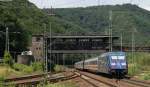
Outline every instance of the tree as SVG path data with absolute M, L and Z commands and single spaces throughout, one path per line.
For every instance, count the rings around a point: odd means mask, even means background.
M 4 63 L 5 64 L 6 64 L 10 66 L 12 66 L 13 62 L 13 60 L 11 54 L 7 51 L 5 51 L 4 56 L 4 61 L 3 59 Z

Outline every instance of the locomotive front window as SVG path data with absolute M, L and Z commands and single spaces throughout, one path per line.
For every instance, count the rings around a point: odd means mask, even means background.
M 125 63 L 125 56 L 111 56 L 111 62 L 114 63 L 121 62 L 119 63 Z M 114 65 L 114 64 L 113 63 L 113 65 Z M 123 64 L 123 65 L 124 65 L 125 64 Z
M 123 60 L 125 59 L 125 56 L 118 56 L 118 59 Z
M 125 56 L 112 56 L 112 58 L 111 56 L 112 60 L 124 60 L 125 58 Z
M 112 60 L 118 59 L 117 56 L 112 56 L 112 58 L 111 56 Z

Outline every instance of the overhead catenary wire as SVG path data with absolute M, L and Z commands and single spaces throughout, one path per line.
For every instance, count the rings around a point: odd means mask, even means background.
M 52 71 L 51 67 L 52 65 L 52 56 L 53 58 L 52 51 L 52 46 L 50 45 L 50 54 L 49 58 L 51 66 L 50 67 L 50 71 Z M 50 44 L 52 43 L 52 23 L 50 21 L 50 34 L 49 32 L 50 36 Z
M 43 33 L 44 37 L 43 35 L 44 41 L 43 39 L 44 43 L 43 41 L 44 51 L 43 49 L 44 57 L 45 69 L 45 73 L 49 72 L 48 71 L 47 66 L 47 41 L 46 37 L 47 39 L 46 34 L 46 24 L 44 22 L 43 27 L 44 25 L 44 32 Z
M 109 48 L 109 52 L 112 52 L 112 10 L 110 10 L 109 13 L 109 46 L 110 44 Z

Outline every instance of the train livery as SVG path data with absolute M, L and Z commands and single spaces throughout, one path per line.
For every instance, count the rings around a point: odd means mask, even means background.
M 99 72 L 112 75 L 123 75 L 123 76 L 127 74 L 128 72 L 128 66 L 125 54 L 125 52 L 107 52 L 109 53 L 104 53 L 101 55 L 97 57 L 93 58 L 83 61 L 82 61 L 75 63 L 75 67 L 76 69 L 87 70 L 97 72 Z

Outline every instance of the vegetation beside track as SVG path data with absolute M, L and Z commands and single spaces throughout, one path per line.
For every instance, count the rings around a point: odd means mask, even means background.
M 149 68 L 150 64 L 150 61 L 149 63 L 150 59 L 150 54 L 148 53 L 141 52 L 143 53 L 139 52 L 135 52 L 132 54 L 133 53 L 129 53 L 127 54 L 128 60 L 128 65 L 129 63 L 128 68 L 128 72 L 130 76 L 136 76 L 141 79 L 148 80 L 150 79 L 150 66 Z
M 43 64 L 39 62 L 34 62 L 36 63 L 33 63 L 29 66 L 22 64 L 15 63 L 12 68 L 16 70 L 17 71 L 19 71 L 25 74 L 36 72 L 42 72 L 43 70 Z
M 137 76 L 139 79 L 144 80 L 150 80 L 150 71 L 146 71 L 142 73 Z
M 5 77 L 15 75 L 21 75 L 21 72 L 15 70 L 8 66 L 0 66 L 0 78 L 4 79 L 3 78 Z
M 65 69 L 65 67 L 60 65 L 55 65 L 54 70 L 56 72 L 63 72 Z
M 14 63 L 11 68 L 10 66 L 4 64 L 0 65 L 0 77 L 9 77 L 14 76 L 12 77 L 17 76 L 19 76 L 28 74 L 37 73 L 42 73 L 43 71 L 43 64 L 38 62 L 34 63 L 33 63 L 29 66 L 22 64 L 20 64 Z

